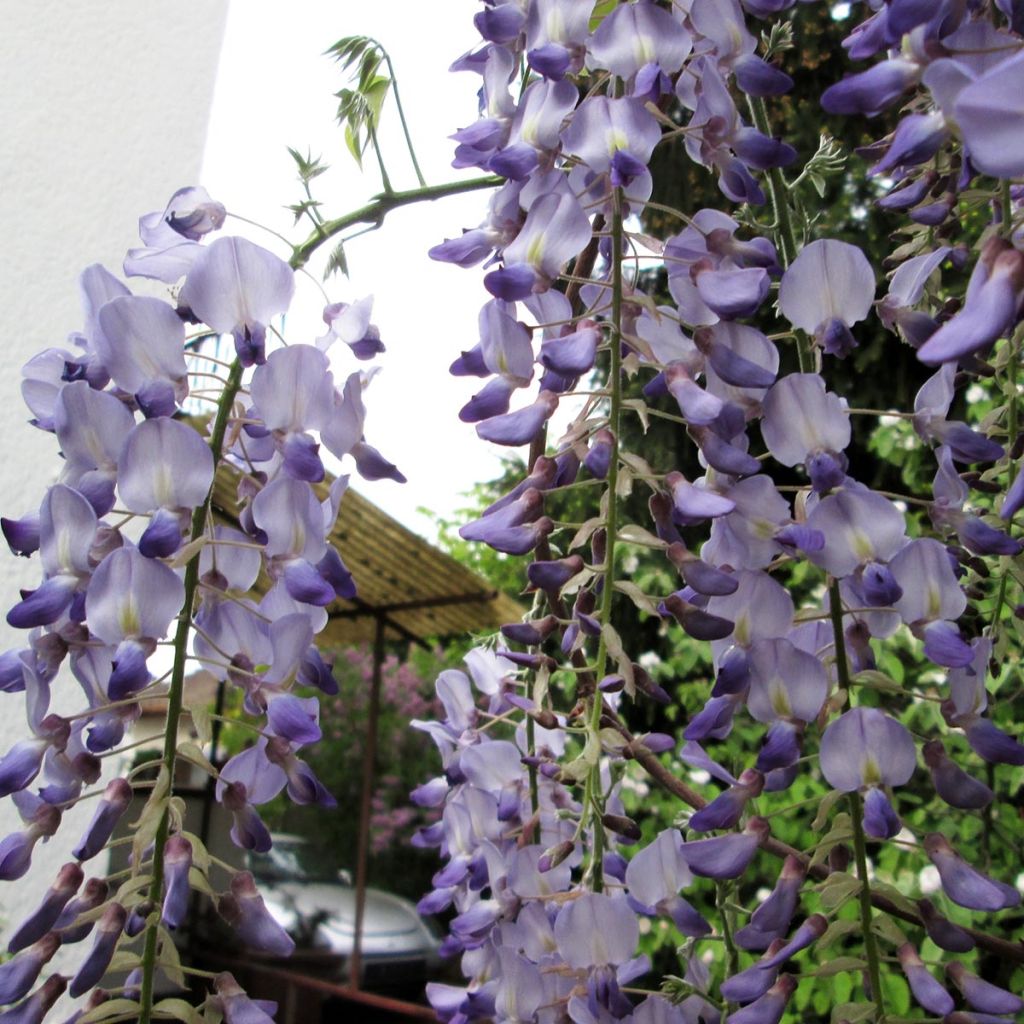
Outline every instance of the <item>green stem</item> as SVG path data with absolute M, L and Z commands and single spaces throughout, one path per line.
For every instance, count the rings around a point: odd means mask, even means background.
M 722 927 L 722 938 L 727 952 L 728 974 L 731 977 L 739 973 L 739 955 L 733 939 L 733 927 L 732 912 L 729 907 L 729 892 L 725 882 L 719 881 L 716 884 L 716 903 Z
M 375 154 L 381 176 L 384 193 L 390 195 L 394 191 L 389 178 L 383 156 L 372 121 L 372 116 L 368 121 L 368 132 L 370 141 Z
M 539 808 L 538 776 L 536 764 L 531 761 L 528 771 L 531 815 L 536 814 Z M 531 756 L 535 751 L 535 723 L 533 718 L 528 716 L 526 722 L 527 749 Z
M 1008 465 L 1008 490 L 1016 478 L 1016 466 L 1011 453 L 1017 441 L 1019 429 L 1018 416 L 1019 418 L 1017 383 L 1020 335 L 1015 333 L 1009 343 L 1011 347 L 1010 356 L 1006 370 L 1009 393 L 1009 400 L 1007 412 L 1007 450 L 1010 454 Z M 990 631 L 994 639 L 998 630 L 1007 590 L 1009 574 L 1009 569 L 1001 574 L 995 605 L 990 623 Z
M 853 841 L 858 878 L 861 883 L 859 895 L 860 913 L 864 947 L 875 1010 L 875 1021 L 881 1020 L 884 1015 L 884 1009 L 878 946 L 872 927 L 872 894 L 867 864 L 866 841 L 863 825 L 863 806 L 859 793 L 855 791 L 848 794 L 848 802 L 853 831 Z M 851 681 L 845 643 L 842 618 L 842 602 L 838 580 L 830 579 L 829 586 L 830 614 L 834 638 L 837 675 L 840 686 L 850 694 Z
M 875 935 L 872 929 L 872 899 L 867 867 L 866 842 L 863 826 L 863 810 L 860 794 L 855 791 L 848 794 L 848 800 L 853 830 L 853 841 L 858 877 L 862 883 L 859 896 L 860 917 L 873 1001 L 875 1005 L 875 1020 L 880 1021 L 884 1016 L 884 1007 L 878 947 Z
M 835 660 L 838 681 L 841 687 L 849 692 L 851 684 L 844 634 L 842 600 L 838 580 L 830 578 L 829 587 L 829 616 L 831 621 L 835 651 Z
M 426 187 L 426 182 L 417 159 L 411 136 L 400 97 L 397 78 L 390 56 L 382 49 L 392 85 L 392 90 L 397 110 L 410 158 L 420 187 Z
M 174 641 L 175 655 L 167 697 L 168 701 L 161 770 L 166 773 L 168 780 L 174 780 L 178 725 L 182 713 L 184 681 L 188 642 L 198 583 L 200 558 L 196 554 L 186 567 L 184 581 L 184 601 L 179 617 Z M 232 366 L 217 411 L 209 444 L 215 467 L 220 462 L 229 415 L 242 381 L 243 367 L 237 360 Z M 156 924 L 147 927 L 142 958 L 142 975 L 139 1018 L 139 1024 L 151 1024 L 157 939 Z M 154 839 L 152 875 L 148 893 L 149 900 L 156 905 L 159 901 L 163 884 L 165 847 L 169 829 L 169 812 L 164 808 Z M 210 510 L 210 496 L 193 511 L 190 541 L 196 541 L 204 535 Z
M 618 529 L 617 485 L 620 423 L 621 419 L 621 349 L 622 293 L 623 288 L 621 250 L 623 231 L 621 207 L 621 190 L 614 189 L 612 229 L 612 298 L 609 379 L 608 383 L 610 410 L 607 423 L 612 436 L 612 448 L 607 476 L 607 510 L 605 524 L 606 535 L 603 585 L 599 615 L 602 625 L 609 624 L 614 590 L 614 560 Z M 607 645 L 602 633 L 596 661 L 595 678 L 598 682 L 604 675 L 607 662 Z M 591 725 L 596 730 L 599 726 L 602 702 L 598 694 L 594 700 L 591 715 Z
M 603 859 L 605 840 L 605 833 L 601 810 L 597 803 L 596 792 L 600 784 L 600 772 L 599 767 L 595 766 L 591 773 L 592 782 L 591 791 L 591 809 L 594 830 L 593 837 L 593 847 L 591 871 L 593 892 L 600 893 L 603 888 Z M 601 695 L 595 692 L 595 700 Z
M 609 379 L 608 383 L 610 410 L 607 423 L 612 436 L 610 461 L 607 476 L 607 510 L 605 524 L 605 550 L 604 573 L 599 619 L 603 627 L 610 625 L 614 586 L 614 564 L 618 527 L 617 488 L 621 410 L 621 349 L 623 277 L 621 256 L 623 237 L 622 199 L 621 188 L 613 191 L 612 242 L 612 294 Z M 605 676 L 608 654 L 606 639 L 602 628 L 594 673 L 595 687 L 591 699 L 589 729 L 595 734 L 599 731 L 604 699 L 595 684 Z M 602 884 L 603 824 L 596 819 L 592 870 L 595 891 L 600 891 Z M 591 770 L 592 790 L 596 792 L 600 784 L 600 767 L 596 764 Z
M 358 224 L 379 225 L 387 214 L 400 207 L 494 187 L 502 184 L 504 180 L 496 175 L 396 192 L 382 193 L 365 205 L 338 218 L 324 222 L 319 228 L 303 242 L 293 247 L 290 263 L 296 269 L 304 266 L 319 247 L 343 231 Z
M 789 189 L 780 168 L 770 168 L 766 173 L 769 195 L 775 221 L 775 231 L 784 268 L 788 266 L 797 258 L 798 246 L 787 195 Z M 756 129 L 769 138 L 772 134 L 765 102 L 763 98 L 748 97 L 748 104 Z M 805 373 L 814 372 L 814 359 L 812 349 L 806 336 L 802 331 L 796 331 L 796 338 L 800 371 Z

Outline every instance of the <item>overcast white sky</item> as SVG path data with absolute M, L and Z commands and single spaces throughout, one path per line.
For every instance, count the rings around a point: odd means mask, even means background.
M 327 216 L 337 216 L 360 205 L 381 188 L 371 156 L 363 176 L 349 156 L 334 118 L 337 101 L 331 95 L 345 84 L 338 67 L 321 54 L 341 36 L 360 34 L 376 37 L 392 55 L 422 169 L 431 184 L 471 175 L 450 168 L 453 144 L 446 136 L 476 119 L 477 76 L 447 72 L 449 63 L 479 40 L 471 21 L 477 5 L 470 0 L 425 5 L 414 0 L 380 0 L 372 6 L 345 0 L 238 0 L 231 4 L 211 116 L 201 183 L 231 208 L 292 238 L 306 236 L 308 227 L 292 228 L 292 215 L 282 208 L 301 196 L 286 146 L 321 154 L 333 169 L 314 184 Z M 450 377 L 446 369 L 459 351 L 476 343 L 476 313 L 486 297 L 479 272 L 430 261 L 425 254 L 431 245 L 481 222 L 487 193 L 473 193 L 394 212 L 380 231 L 355 239 L 348 248 L 351 281 L 337 274 L 326 286 L 331 301 L 349 301 L 371 293 L 375 295 L 374 316 L 388 350 L 378 361 L 383 368 L 367 392 L 367 440 L 400 466 L 408 484 L 357 482 L 358 490 L 417 532 L 434 535 L 429 522 L 415 513 L 418 505 L 449 514 L 476 480 L 494 478 L 501 469 L 494 450 L 477 439 L 472 427 L 458 421 L 457 412 L 481 381 Z M 292 340 L 311 340 L 322 332 L 323 298 L 313 281 L 300 281 L 285 333 Z M 394 188 L 416 187 L 392 104 L 385 116 L 382 142 Z M 344 346 L 338 344 L 333 367 L 341 379 L 358 365 Z M 228 227 L 274 249 L 273 238 L 235 222 Z M 319 281 L 322 262 L 312 268 Z

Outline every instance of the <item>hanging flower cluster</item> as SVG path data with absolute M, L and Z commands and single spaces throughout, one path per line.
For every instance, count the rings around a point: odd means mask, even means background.
M 382 349 L 367 301 L 326 308 L 327 333 L 314 343 L 277 344 L 276 320 L 287 311 L 294 288 L 294 266 L 242 237 L 206 237 L 221 227 L 227 212 L 200 188 L 176 192 L 165 210 L 141 218 L 142 248 L 129 251 L 124 272 L 176 285 L 173 300 L 133 294 L 118 277 L 96 264 L 79 279 L 85 324 L 66 349 L 48 348 L 26 364 L 22 389 L 36 427 L 51 433 L 63 459 L 59 480 L 48 489 L 37 512 L 1 524 L 16 554 L 39 555 L 40 583 L 7 613 L 8 624 L 26 631 L 24 646 L 0 657 L 0 687 L 12 702 L 22 693 L 31 736 L 0 756 L 0 796 L 14 800 L 26 827 L 0 840 L 0 879 L 10 883 L 27 873 L 35 844 L 57 833 L 65 809 L 96 796 L 94 816 L 37 908 L 14 928 L 0 976 L 0 1020 L 37 1022 L 65 988 L 76 998 L 94 989 L 119 951 L 121 968 L 135 966 L 123 995 L 143 1020 L 153 1012 L 153 972 L 161 966 L 175 976 L 171 931 L 184 924 L 195 885 L 210 893 L 221 883 L 199 838 L 184 831 L 181 805 L 171 786 L 176 755 L 216 774 L 216 797 L 233 818 L 232 840 L 243 849 L 266 852 L 272 842 L 256 808 L 284 790 L 295 804 L 335 803 L 303 759 L 303 748 L 320 739 L 319 701 L 295 689 L 337 693 L 337 685 L 313 641 L 327 623 L 327 604 L 356 594 L 353 579 L 329 539 L 349 477 L 327 484 L 320 446 L 336 458 L 350 457 L 366 479 L 404 477 L 364 439 L 363 373 L 335 380 L 326 350 L 340 337 L 361 359 Z M 195 744 L 175 750 L 187 663 L 240 690 L 254 742 L 216 773 Z M 125 732 L 151 696 L 168 696 L 168 732 L 155 783 L 133 772 L 98 787 L 103 759 L 132 748 Z M 220 913 L 248 946 L 286 955 L 295 944 L 270 915 L 247 873 L 235 873 L 216 902 Z M 137 798 L 129 878 L 86 877 L 87 864 L 102 854 L 133 799 Z M 215 1004 L 230 1022 L 271 1019 L 230 981 L 218 982 Z M 37 978 L 59 947 L 92 941 L 73 977 L 54 975 L 33 992 Z M 77 685 L 81 710 L 67 716 L 50 713 L 51 689 Z M 216 475 L 237 489 L 237 522 L 212 504 Z M 223 363 L 200 347 L 213 334 L 232 335 L 238 359 Z M 165 643 L 176 657 L 169 671 L 157 652 Z M 198 709 L 193 718 L 201 736 L 210 721 Z M 209 406 L 213 416 L 183 414 L 185 400 L 192 410 Z M 96 989 L 90 1008 L 117 993 Z
M 917 953 L 926 937 L 950 953 L 982 947 L 1021 963 L 1018 944 L 954 924 L 930 902 L 899 901 L 871 884 L 867 842 L 907 842 L 920 868 L 932 862 L 949 902 L 992 914 L 1020 905 L 1019 890 L 980 871 L 938 831 L 915 838 L 901 820 L 897 793 L 924 764 L 944 805 L 974 812 L 989 805 L 1007 766 L 1024 765 L 1024 747 L 987 716 L 989 661 L 1007 609 L 1009 560 L 1023 549 L 1011 521 L 1024 502 L 1021 473 L 1002 502 L 1000 524 L 981 495 L 1005 489 L 1019 454 L 1017 407 L 1018 326 L 1024 307 L 1024 246 L 1011 179 L 1024 174 L 1018 80 L 1024 75 L 1024 42 L 1015 5 L 877 1 L 845 43 L 852 59 L 884 58 L 827 89 L 820 101 L 829 113 L 874 115 L 900 102 L 909 113 L 872 149 L 882 209 L 906 212 L 917 228 L 895 256 L 888 291 L 876 304 L 877 273 L 858 246 L 826 237 L 799 248 L 784 172 L 801 154 L 770 132 L 766 102 L 793 84 L 771 60 L 784 46 L 759 47 L 746 18 L 773 19 L 793 2 L 698 0 L 681 4 L 579 0 L 488 0 L 473 20 L 484 41 L 452 66 L 480 76 L 480 119 L 456 133 L 455 167 L 477 167 L 504 177 L 482 225 L 433 248 L 434 259 L 487 269 L 478 340 L 454 361 L 451 372 L 483 381 L 459 414 L 487 442 L 530 448 L 526 476 L 460 533 L 508 555 L 525 555 L 534 606 L 523 622 L 506 624 L 498 651 L 474 650 L 465 673 L 444 672 L 436 684 L 445 719 L 421 724 L 441 750 L 443 773 L 412 796 L 441 815 L 416 841 L 439 848 L 444 863 L 421 907 L 454 912 L 447 950 L 460 955 L 467 986 L 432 985 L 427 992 L 441 1020 L 778 1023 L 801 979 L 785 967 L 798 952 L 823 940 L 835 910 L 856 898 L 863 935 L 851 967 L 865 978 L 860 1004 L 841 1008 L 837 1020 L 883 1019 L 886 939 L 916 1001 L 931 1017 L 950 1015 L 958 1004 Z M 906 417 L 937 463 L 928 534 L 910 526 L 904 500 L 850 476 L 851 409 L 830 381 L 874 309 L 894 345 L 907 341 L 934 372 Z M 714 679 L 705 705 L 686 722 L 677 758 L 721 785 L 706 798 L 658 759 L 677 740 L 629 733 L 621 700 L 668 702 L 611 622 L 615 594 L 710 644 Z M 724 198 L 743 209 L 676 212 L 685 227 L 661 245 L 638 229 L 653 188 L 649 163 L 658 144 L 681 134 L 688 157 L 715 175 Z M 771 817 L 796 779 L 809 774 L 833 789 L 818 817 L 830 830 L 816 852 L 798 852 L 772 836 Z M 690 480 L 672 466 L 654 467 L 620 441 L 626 416 L 671 418 L 696 446 L 704 475 Z M 650 837 L 624 812 L 619 789 L 634 760 L 692 809 L 684 824 Z M 965 267 L 971 254 L 937 240 L 961 204 L 987 219 L 961 306 L 938 302 L 938 274 Z M 877 669 L 877 655 L 896 634 L 912 636 L 942 682 L 933 695 L 904 691 Z M 684 939 L 679 977 L 631 986 L 651 968 L 637 948 L 643 918 L 669 920 Z M 1024 1002 L 949 960 L 946 973 L 963 998 L 962 1020 L 1003 1020 Z M 949 417 L 957 392 L 993 373 L 1010 398 L 982 431 Z M 623 550 L 634 544 L 662 551 L 681 582 L 672 594 L 646 594 L 624 572 Z M 772 895 L 742 909 L 726 898 L 759 854 L 780 858 Z M 549 509 L 558 492 L 592 483 L 602 496 L 592 519 L 563 527 Z M 988 624 L 965 614 L 976 582 L 1002 578 Z M 721 747 L 743 715 L 764 727 L 759 751 Z M 821 585 L 800 608 L 779 579 L 801 564 Z M 672 305 L 644 292 L 639 259 L 662 262 Z M 624 523 L 619 501 L 638 485 L 649 487 L 649 521 Z M 899 701 L 942 707 L 909 729 Z M 977 777 L 979 761 L 954 752 L 957 729 L 988 769 L 988 785 Z M 697 907 L 714 887 L 720 918 L 712 924 Z M 770 198 L 776 222 L 759 234 L 755 221 Z M 570 423 L 555 441 L 547 433 L 560 406 Z M 773 299 L 785 329 L 765 335 Z

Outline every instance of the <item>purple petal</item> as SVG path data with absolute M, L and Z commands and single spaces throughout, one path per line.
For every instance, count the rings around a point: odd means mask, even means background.
M 1024 89 L 1024 60 L 1020 54 L 1003 61 L 959 92 L 954 109 L 973 165 L 981 172 L 999 178 L 1012 178 L 1024 172 L 1024 150 L 1021 146 L 1022 130 L 1022 114 L 1014 100 Z
M 624 900 L 597 893 L 587 893 L 563 905 L 554 922 L 554 936 L 560 954 L 571 967 L 584 968 L 624 963 L 634 956 L 639 937 L 639 926 L 635 915 Z
M 357 471 L 365 479 L 372 481 L 384 479 L 391 479 L 398 483 L 406 483 L 406 478 L 393 463 L 388 460 L 376 449 L 362 440 L 351 447 L 350 452 L 356 464 Z
M 707 839 L 682 843 L 682 855 L 691 871 L 696 875 L 718 879 L 735 878 L 742 874 L 757 852 L 762 832 L 751 828 L 752 824 L 762 819 L 751 819 L 745 831 Z
M 129 295 L 114 298 L 99 309 L 98 320 L 101 330 L 95 341 L 98 353 L 114 382 L 129 394 L 134 394 L 155 381 L 172 382 L 183 380 L 187 374 L 184 355 L 185 325 L 172 307 L 162 300 L 153 297 Z
M 293 951 L 296 945 L 284 929 L 272 918 L 256 888 L 251 873 L 244 871 L 235 875 L 231 881 L 231 892 L 217 900 L 218 911 L 233 928 L 244 943 L 260 951 L 281 957 L 288 957 Z
M 949 758 L 940 740 L 931 740 L 924 745 L 923 756 L 931 774 L 933 784 L 940 797 L 949 805 L 963 809 L 978 810 L 988 805 L 993 799 L 993 792 L 988 786 L 969 775 Z
M 477 424 L 476 431 L 481 439 L 507 446 L 518 446 L 531 443 L 558 406 L 558 397 L 550 392 L 542 392 L 533 404 L 515 412 L 491 418 Z
M 43 582 L 35 591 L 23 592 L 24 598 L 7 613 L 6 620 L 9 625 L 15 628 L 28 629 L 53 623 L 69 608 L 79 582 L 74 577 L 56 576 Z
M 1024 745 L 998 728 L 987 718 L 979 717 L 968 723 L 964 727 L 967 738 L 973 750 L 990 763 L 1002 763 L 1014 765 L 1024 765 Z
M 270 700 L 267 711 L 268 723 L 274 734 L 297 744 L 316 743 L 321 737 L 321 732 L 318 722 L 318 703 L 315 697 L 301 698 L 291 694 L 279 694 Z
M 785 1010 L 789 997 L 798 983 L 792 975 L 782 975 L 764 995 L 726 1018 L 726 1024 L 778 1024 Z
M 864 801 L 864 829 L 867 834 L 875 838 L 882 839 L 892 838 L 902 830 L 902 824 L 891 805 L 884 791 L 876 787 L 871 787 L 866 793 Z
M 176 513 L 161 509 L 153 517 L 140 538 L 138 547 L 140 552 L 147 558 L 165 558 L 175 553 L 180 548 L 183 539 L 180 519 Z
M 857 791 L 861 786 L 883 784 L 897 786 L 908 781 L 916 767 L 916 754 L 913 739 L 901 724 L 875 708 L 857 707 L 846 712 L 827 727 L 821 741 L 820 762 L 822 773 L 833 788 L 842 791 Z
M 991 1014 L 1017 1014 L 1024 1008 L 1024 1000 L 1004 989 L 980 978 L 971 972 L 960 962 L 954 961 L 946 964 L 946 971 L 972 1009 Z
M 171 620 L 180 611 L 184 598 L 184 585 L 178 575 L 163 563 L 146 558 L 136 549 L 125 547 L 108 554 L 94 572 L 86 597 L 86 610 L 89 626 L 93 633 L 109 645 L 116 645 L 126 638 L 158 638 L 165 635 Z
M 9 941 L 8 952 L 16 953 L 41 939 L 45 933 L 52 929 L 65 906 L 81 885 L 83 878 L 83 871 L 77 864 L 69 863 L 61 868 L 54 882 L 48 889 L 39 905 L 19 926 Z
M 8 1004 L 18 1002 L 27 994 L 37 979 L 43 967 L 52 957 L 61 943 L 60 937 L 52 932 L 18 956 L 0 966 L 0 1004 Z
M 928 899 L 918 900 L 917 906 L 929 938 L 940 948 L 947 951 L 960 953 L 969 952 L 975 948 L 975 941 L 969 933 L 940 914 Z
M 118 490 L 127 508 L 135 512 L 144 513 L 159 509 L 195 508 L 206 500 L 213 477 L 213 459 L 210 449 L 197 432 L 181 422 L 165 418 L 144 420 L 130 432 L 120 453 Z
M 898 949 L 898 955 L 902 969 L 916 1001 L 929 1012 L 941 1017 L 952 1012 L 954 1008 L 954 1001 L 944 987 L 930 974 L 911 943 L 905 943 Z
M 117 823 L 131 801 L 132 791 L 130 784 L 124 779 L 116 778 L 108 784 L 98 807 L 78 844 L 72 853 L 80 862 L 90 859 L 99 853 L 110 838 Z
M 127 913 L 124 907 L 117 903 L 111 903 L 96 926 L 93 946 L 69 984 L 69 995 L 76 997 L 82 995 L 98 983 L 105 973 L 112 959 L 127 917 Z
M 288 562 L 283 574 L 283 578 L 288 594 L 296 601 L 321 607 L 325 607 L 334 601 L 336 596 L 334 589 L 320 574 L 314 565 L 302 559 L 294 559 Z
M 287 311 L 294 289 L 294 275 L 290 267 L 271 252 L 242 238 L 220 238 L 201 250 L 187 275 L 178 300 L 213 329 L 223 334 L 250 335 L 256 341 L 272 318 Z
M 181 926 L 187 916 L 191 890 L 189 885 L 188 874 L 191 867 L 193 850 L 190 842 L 182 834 L 175 834 L 168 839 L 165 848 L 165 892 L 161 912 L 161 922 L 170 929 L 175 929 Z
M 724 319 L 753 316 L 767 295 L 770 282 L 767 272 L 761 268 L 726 270 L 708 270 L 698 274 L 696 278 L 697 290 L 704 302 L 711 310 Z
M 943 888 L 947 896 L 956 903 L 969 909 L 993 911 L 1016 906 L 1020 903 L 1021 897 L 1017 890 L 1008 885 L 990 878 L 973 868 L 957 854 L 946 838 L 936 832 L 925 837 L 923 845 L 926 853 L 938 870 Z

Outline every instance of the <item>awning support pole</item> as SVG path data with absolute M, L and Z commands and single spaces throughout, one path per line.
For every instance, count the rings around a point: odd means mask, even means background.
M 372 674 L 369 705 L 364 747 L 363 776 L 357 845 L 355 926 L 352 951 L 349 961 L 350 986 L 355 989 L 359 989 L 362 966 L 361 950 L 366 896 L 369 841 L 372 796 L 375 780 L 382 668 L 386 619 L 383 615 L 377 615 L 375 625 Z

